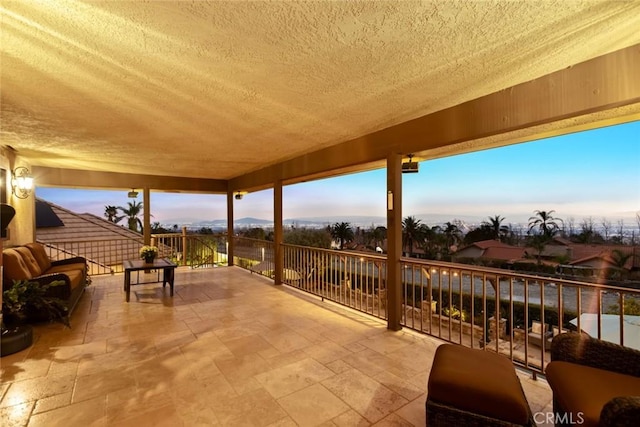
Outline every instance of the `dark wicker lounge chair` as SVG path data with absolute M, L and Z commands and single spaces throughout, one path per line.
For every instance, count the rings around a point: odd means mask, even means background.
M 556 425 L 569 425 L 578 423 L 584 426 L 638 426 L 640 418 L 640 351 L 593 338 L 583 333 L 563 333 L 554 337 L 551 346 L 551 363 L 547 366 L 546 373 L 547 379 L 553 391 L 553 400 Z

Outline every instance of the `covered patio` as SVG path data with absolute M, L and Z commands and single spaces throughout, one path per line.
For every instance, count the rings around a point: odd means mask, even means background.
M 579 2 L 567 9 L 565 2 L 402 2 L 390 5 L 385 2 L 119 2 L 89 3 L 67 0 L 55 4 L 8 3 L 0 8 L 7 30 L 3 33 L 2 120 L 0 155 L 0 198 L 17 210 L 3 245 L 9 247 L 35 241 L 35 200 L 12 185 L 20 170 L 33 179 L 34 186 L 142 191 L 144 244 L 151 243 L 152 192 L 226 194 L 227 235 L 234 235 L 234 204 L 244 193 L 273 189 L 274 277 L 276 284 L 283 283 L 283 187 L 299 183 L 385 167 L 387 184 L 371 190 L 379 194 L 387 228 L 388 329 L 400 330 L 402 314 L 401 276 L 403 200 L 403 166 L 408 159 L 426 161 L 638 120 L 640 113 L 640 38 L 637 31 L 638 3 Z M 228 254 L 232 261 L 235 248 L 230 238 Z
M 65 0 L 54 3 L 12 2 L 0 7 L 3 20 L 2 121 L 0 155 L 0 198 L 17 210 L 3 247 L 35 241 L 35 201 L 12 188 L 18 170 L 29 171 L 37 187 L 142 190 L 144 243 L 151 243 L 152 191 L 226 195 L 227 236 L 234 236 L 234 202 L 245 193 L 273 189 L 273 281 L 234 267 L 199 270 L 178 269 L 173 300 L 156 285 L 134 288 L 131 303 L 124 303 L 122 274 L 96 277 L 72 317 L 72 330 L 56 325 L 37 326 L 35 343 L 29 350 L 2 358 L 1 416 L 12 425 L 424 425 L 426 381 L 438 340 L 404 328 L 402 237 L 402 169 L 407 157 L 425 161 L 638 120 L 640 113 L 640 36 L 636 30 L 639 5 L 629 2 L 535 2 L 306 2 L 212 2 L 85 2 Z M 371 190 L 381 193 L 387 220 L 385 321 L 354 312 L 279 284 L 287 282 L 283 236 L 283 187 L 298 183 L 386 167 L 386 185 Z M 523 385 L 533 412 L 551 410 L 551 394 L 543 379 L 533 381 L 523 373 Z M 229 237 L 227 257 L 231 264 L 240 250 Z
M 28 350 L 2 358 L 1 416 L 11 425 L 50 426 L 64 425 L 123 426 L 158 425 L 243 425 L 262 426 L 317 425 L 350 426 L 382 425 L 425 426 L 426 385 L 435 349 L 443 342 L 408 330 L 389 332 L 385 322 L 286 287 L 273 286 L 273 281 L 236 267 L 223 267 L 211 269 L 178 268 L 174 298 L 156 284 L 135 286 L 130 304 L 124 303 L 123 274 L 96 277 L 72 317 L 72 329 L 55 324 L 37 326 L 35 344 Z M 551 412 L 551 392 L 544 379 L 532 380 L 530 373 L 518 373 L 533 412 Z

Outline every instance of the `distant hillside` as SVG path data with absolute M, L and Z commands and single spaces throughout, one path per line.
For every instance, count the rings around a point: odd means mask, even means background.
M 283 220 L 284 226 L 291 226 L 315 228 L 320 228 L 340 222 L 348 222 L 354 227 L 367 228 L 373 226 L 386 226 L 386 218 L 381 216 L 346 216 L 307 217 L 299 218 L 288 218 Z M 217 219 L 213 220 L 207 220 L 191 221 L 169 220 L 164 223 L 165 227 L 170 227 L 174 224 L 181 226 L 186 226 L 191 229 L 204 227 L 215 228 L 226 228 L 227 224 L 226 219 Z M 236 227 L 273 227 L 273 221 L 269 220 L 252 217 L 246 217 L 233 220 Z M 456 218 L 451 217 L 445 220 L 439 217 L 431 219 L 428 215 L 416 215 L 417 218 L 428 225 L 443 224 Z
M 288 227 L 291 226 L 313 228 L 321 228 L 341 222 L 348 222 L 353 227 L 368 228 L 372 226 L 386 226 L 386 218 L 381 216 L 352 216 L 346 215 L 344 216 L 308 217 L 296 218 L 288 218 L 283 220 L 283 224 Z M 476 224 L 487 218 L 480 218 L 468 216 L 463 217 L 423 214 L 414 216 L 429 226 L 440 225 L 456 220 L 460 220 L 465 224 Z M 176 220 L 164 221 L 164 226 L 170 228 L 175 224 L 193 229 L 206 227 L 215 229 L 226 228 L 227 224 L 226 219 L 187 221 Z M 234 220 L 234 225 L 241 228 L 250 227 L 261 227 L 266 228 L 273 227 L 273 220 L 250 217 L 245 217 Z
M 240 219 L 234 220 L 234 224 L 237 225 L 272 225 L 274 221 L 250 217 L 246 217 Z

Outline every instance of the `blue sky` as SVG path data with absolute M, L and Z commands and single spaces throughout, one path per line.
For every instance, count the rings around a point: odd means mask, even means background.
M 556 210 L 555 216 L 562 219 L 575 218 L 578 224 L 584 217 L 591 217 L 598 223 L 604 216 L 614 223 L 621 218 L 628 225 L 634 225 L 636 212 L 640 212 L 640 122 L 625 124 L 468 154 L 421 162 L 419 174 L 403 174 L 403 216 L 437 215 L 447 222 L 456 218 L 481 221 L 489 216 L 500 215 L 506 218 L 506 223 L 526 222 L 535 210 Z M 287 186 L 283 190 L 285 218 L 368 216 L 384 216 L 386 207 L 386 170 L 373 171 Z M 151 192 L 152 221 L 167 224 L 226 218 L 226 196 Z M 77 212 L 89 212 L 103 217 L 105 205 L 125 206 L 129 200 L 125 191 L 94 191 L 70 189 L 36 188 L 36 196 Z M 246 195 L 234 204 L 235 218 L 250 217 L 272 219 L 273 212 L 272 189 Z

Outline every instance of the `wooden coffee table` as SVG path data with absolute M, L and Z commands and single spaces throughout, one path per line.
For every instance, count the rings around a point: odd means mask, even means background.
M 124 277 L 124 290 L 126 294 L 126 301 L 130 302 L 130 289 L 132 285 L 151 283 L 158 283 L 162 282 L 164 288 L 168 282 L 170 289 L 170 295 L 173 296 L 174 286 L 174 275 L 176 266 L 178 265 L 165 258 L 154 259 L 153 263 L 147 263 L 141 259 L 137 260 L 124 260 L 123 265 L 125 274 Z M 157 270 L 158 272 L 156 280 L 144 281 L 145 282 L 136 281 L 136 283 L 131 284 L 131 272 L 136 271 L 141 271 L 143 270 Z M 162 270 L 162 280 L 160 280 L 160 270 Z

